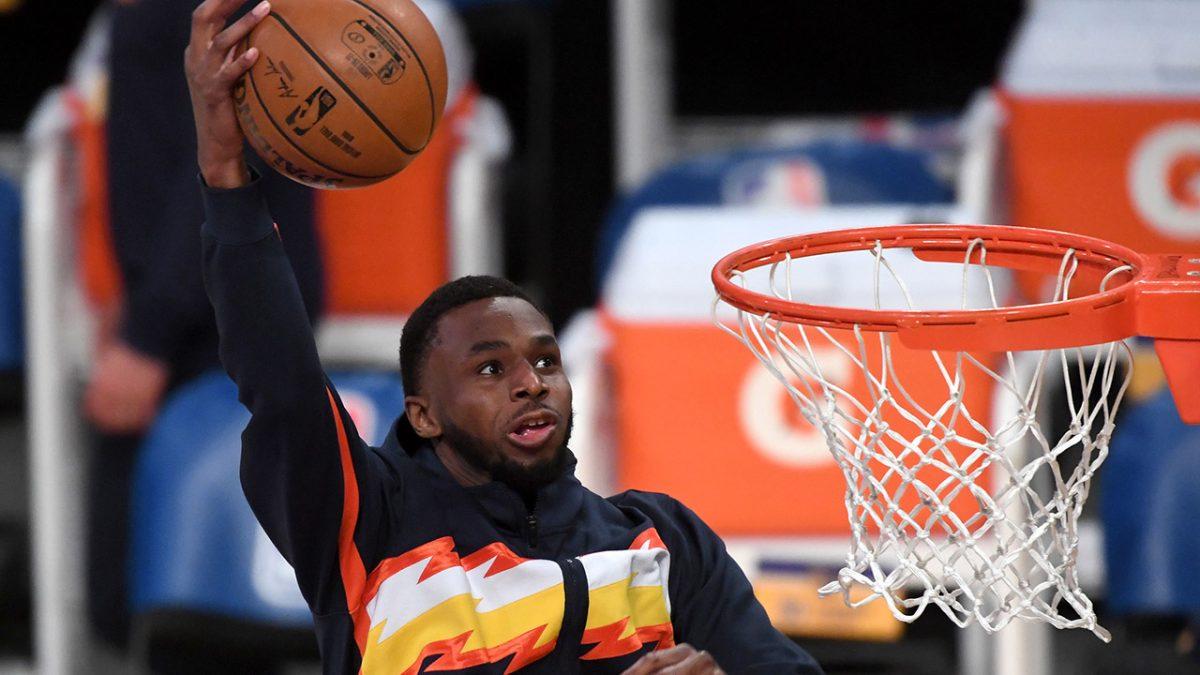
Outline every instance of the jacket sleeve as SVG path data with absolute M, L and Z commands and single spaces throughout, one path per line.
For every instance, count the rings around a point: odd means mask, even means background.
M 721 668 L 732 675 L 819 675 L 822 671 L 814 659 L 794 642 L 773 627 L 764 609 L 755 596 L 749 580 L 727 552 L 723 542 L 693 511 L 671 499 L 674 510 L 676 541 L 665 540 L 672 552 L 671 593 L 673 601 L 672 618 L 675 626 L 677 643 L 686 643 L 711 653 Z
M 214 309 L 220 337 L 220 360 L 237 385 L 239 398 L 252 414 L 242 437 L 241 482 L 248 501 L 267 534 L 295 570 L 299 586 L 315 614 L 357 611 L 365 582 L 364 560 L 372 560 L 377 543 L 387 536 L 387 472 L 380 457 L 361 440 L 337 394 L 321 369 L 312 330 L 293 273 L 255 179 L 251 186 L 229 190 L 203 188 L 206 222 L 203 228 L 204 284 Z

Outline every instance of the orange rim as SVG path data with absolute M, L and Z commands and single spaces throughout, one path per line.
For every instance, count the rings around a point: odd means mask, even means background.
M 897 333 L 904 345 L 921 348 L 992 351 L 1059 348 L 1104 343 L 1136 335 L 1200 339 L 1200 319 L 1178 326 L 1180 303 L 1200 311 L 1200 258 L 1145 255 L 1106 240 L 1071 233 L 1009 226 L 920 224 L 843 230 L 781 238 L 745 247 L 721 259 L 713 269 L 712 279 L 720 298 L 736 308 L 779 321 L 823 327 Z M 1056 272 L 1068 250 L 1074 250 L 1078 266 L 1076 273 L 1098 281 L 1118 268 L 1130 268 L 1113 275 L 1108 290 L 1062 301 L 991 309 L 953 310 L 882 310 L 843 308 L 790 301 L 743 288 L 734 281 L 735 275 L 783 261 L 839 252 L 907 247 L 925 261 L 962 262 L 972 249 L 972 262 L 978 263 L 979 242 L 983 242 L 989 267 Z

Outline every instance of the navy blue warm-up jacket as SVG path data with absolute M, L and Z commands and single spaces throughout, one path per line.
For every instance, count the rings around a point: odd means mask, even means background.
M 380 448 L 366 446 L 321 368 L 310 326 L 289 262 L 256 185 L 232 190 L 204 189 L 207 220 L 203 231 L 204 279 L 220 331 L 220 357 L 252 416 L 243 436 L 241 479 L 247 499 L 266 532 L 292 566 L 314 617 L 325 673 L 619 673 L 648 652 L 685 642 L 711 653 L 727 673 L 821 673 L 812 658 L 771 626 L 748 581 L 716 535 L 689 509 L 666 495 L 630 491 L 605 499 L 583 487 L 574 475 L 574 460 L 557 480 L 541 489 L 531 511 L 518 494 L 499 482 L 468 488 L 455 482 L 427 443 L 416 440 L 402 415 Z

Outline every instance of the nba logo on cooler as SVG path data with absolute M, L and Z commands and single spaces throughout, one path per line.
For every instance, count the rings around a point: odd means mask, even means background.
M 825 176 L 819 165 L 804 159 L 786 159 L 770 161 L 752 161 L 739 166 L 731 172 L 723 187 L 725 203 L 764 206 L 790 206 L 809 207 L 822 205 L 828 202 Z

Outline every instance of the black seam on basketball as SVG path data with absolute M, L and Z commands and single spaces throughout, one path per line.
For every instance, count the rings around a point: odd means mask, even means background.
M 328 76 L 336 82 L 341 88 L 395 145 L 404 153 L 410 155 L 417 155 L 421 149 L 411 149 L 395 136 L 370 109 L 349 87 L 315 52 L 295 31 L 290 25 L 274 12 L 270 12 L 269 16 L 274 18 L 295 40 L 325 72 Z
M 350 0 L 375 15 L 381 21 L 395 32 L 408 47 L 413 54 L 422 72 L 429 97 L 431 117 L 429 133 L 424 143 L 416 152 L 423 150 L 431 140 L 436 126 L 435 121 L 437 116 L 435 98 L 429 76 L 422 59 L 419 53 L 396 26 L 390 22 L 388 18 L 360 0 Z
M 260 93 L 251 68 L 247 73 L 251 88 L 263 111 L 263 116 L 267 118 L 282 138 L 305 157 L 328 171 L 338 175 L 367 180 L 376 180 L 388 177 L 392 174 L 372 175 L 362 175 L 354 174 L 344 170 L 330 166 L 310 154 L 288 136 L 275 119 Z

